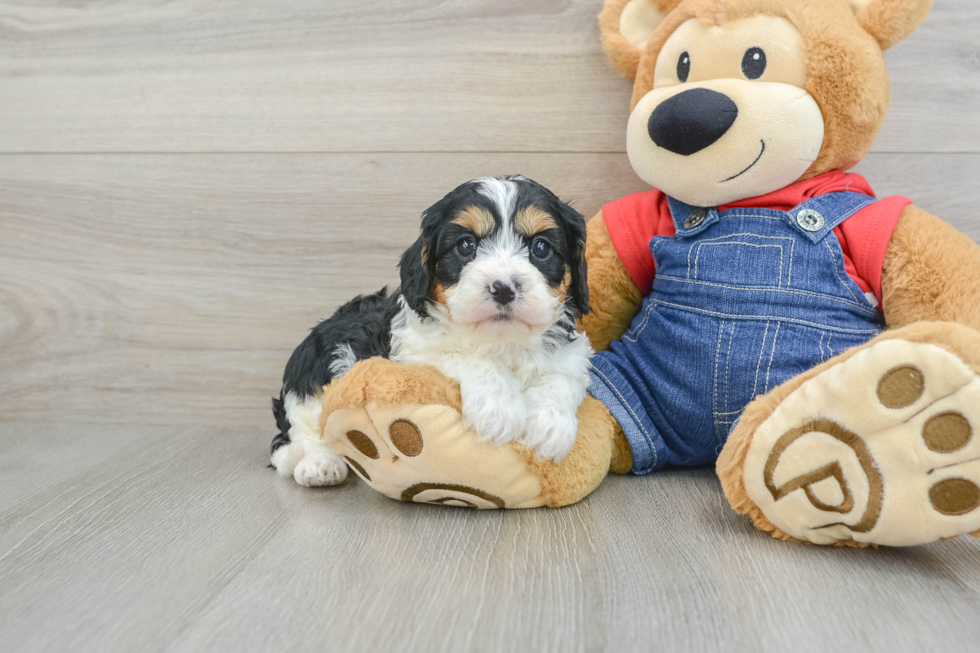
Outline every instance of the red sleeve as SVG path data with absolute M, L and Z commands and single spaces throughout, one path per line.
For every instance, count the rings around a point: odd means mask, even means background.
M 659 189 L 645 192 L 636 193 L 605 205 L 602 210 L 611 239 L 619 256 L 635 284 L 645 296 L 651 293 L 655 274 L 655 264 L 649 245 L 652 238 L 657 235 L 672 236 L 676 233 L 669 208 L 667 198 Z
M 868 206 L 846 220 L 834 230 L 845 254 L 845 266 L 848 273 L 863 290 L 874 293 L 880 308 L 883 302 L 881 284 L 882 272 L 886 251 L 892 235 L 905 207 L 912 202 L 909 198 L 898 196 L 886 198 Z

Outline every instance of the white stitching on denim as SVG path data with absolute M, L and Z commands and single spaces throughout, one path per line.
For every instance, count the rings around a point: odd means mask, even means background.
M 691 279 L 691 254 L 695 247 L 696 243 L 690 243 L 688 247 L 687 264 L 687 279 Z
M 752 393 L 753 399 L 756 395 L 759 372 L 761 367 L 761 360 L 764 354 L 766 340 L 770 324 L 767 320 L 762 343 L 760 347 L 759 354 Z
M 736 212 L 730 215 L 723 216 L 726 218 L 738 217 L 757 218 L 775 220 L 781 221 L 785 221 L 783 217 L 779 216 L 773 216 L 754 214 L 743 214 L 739 213 L 734 208 L 724 212 L 729 214 L 729 211 L 736 211 Z
M 769 389 L 769 384 L 772 361 L 773 361 L 778 337 L 778 333 L 781 326 L 781 322 L 777 322 L 777 328 L 774 334 L 774 337 L 772 345 L 771 353 L 767 369 L 766 382 L 766 386 L 763 393 L 768 393 Z
M 735 329 L 735 325 L 733 322 L 731 329 L 730 340 L 727 354 L 725 378 L 725 407 L 730 406 L 729 381 L 729 378 L 731 355 Z
M 827 332 L 827 347 L 829 354 L 828 358 L 832 358 L 836 355 L 833 350 L 830 343 L 834 334 Z
M 787 282 L 787 286 L 792 287 L 792 271 L 795 252 L 795 247 L 796 241 L 795 239 L 791 241 L 790 247 L 791 247 L 789 258 L 789 266 Z
M 606 375 L 599 369 L 591 364 L 591 369 L 597 373 L 604 381 L 609 389 L 618 396 L 622 404 L 632 416 L 636 425 L 646 438 L 653 452 L 654 460 L 653 467 L 657 467 L 658 455 L 653 441 L 648 431 L 644 428 L 641 420 L 629 405 L 625 398 Z
M 636 343 L 640 334 L 644 331 L 649 321 L 650 315 L 652 311 L 654 303 L 653 301 L 649 301 L 644 311 L 644 315 L 643 319 L 635 329 L 632 328 L 625 333 L 622 340 L 627 340 L 631 342 Z
M 825 361 L 826 357 L 824 354 L 823 344 L 823 340 L 827 332 L 821 332 L 821 335 L 818 344 L 821 362 Z
M 771 236 L 763 235 L 751 232 L 740 232 L 698 241 L 702 243 L 716 242 L 735 237 L 753 237 L 770 240 L 786 240 L 793 241 L 794 238 L 787 236 Z
M 750 232 L 740 232 L 738 233 L 730 234 L 709 239 L 705 239 L 700 241 L 702 243 L 715 242 L 729 238 L 746 236 L 772 240 L 786 240 L 793 241 L 794 239 L 788 236 L 770 236 L 762 235 Z
M 856 303 L 858 300 L 849 286 L 841 278 L 838 269 L 837 258 L 828 241 L 825 238 L 824 242 L 830 254 L 833 263 L 832 267 L 839 282 L 844 286 L 854 299 Z
M 721 344 L 726 323 L 722 321 L 719 325 L 719 334 L 716 349 L 716 355 L 714 369 L 712 405 L 713 410 L 718 409 L 718 378 Z
M 730 314 L 696 308 L 650 298 L 650 302 L 660 305 L 693 312 L 707 314 L 729 319 L 743 319 L 757 321 L 770 320 L 791 323 L 795 323 L 842 333 L 865 334 L 879 334 L 882 329 L 851 329 L 812 322 L 796 318 L 772 315 L 752 315 Z
M 697 278 L 698 258 L 700 254 L 700 246 L 708 244 L 728 244 L 730 243 L 718 243 L 715 241 L 721 241 L 730 238 L 745 236 L 771 240 L 789 240 L 791 248 L 788 285 L 791 281 L 792 265 L 792 258 L 795 246 L 795 239 L 791 237 L 781 236 L 767 236 L 748 232 L 747 231 L 714 238 L 702 240 L 697 243 L 698 251 L 698 256 L 695 260 L 695 278 Z M 779 287 L 782 288 L 782 248 L 780 248 L 780 272 Z M 765 246 L 746 243 L 738 241 L 734 241 L 730 244 L 741 244 L 759 247 Z M 694 245 L 689 248 L 688 261 L 688 279 L 690 279 L 690 252 Z M 763 216 L 744 216 L 747 217 L 765 217 Z
M 697 248 L 698 253 L 695 258 L 694 275 L 696 280 L 698 276 L 698 269 L 699 259 L 702 247 L 716 247 L 736 245 L 746 246 L 758 248 L 778 248 L 780 252 L 779 287 L 782 288 L 783 254 L 783 245 L 763 245 L 750 243 L 742 241 L 729 241 L 731 242 L 715 243 L 703 242 L 699 243 Z
M 685 283 L 715 287 L 739 291 L 767 291 L 825 299 L 831 301 L 839 303 L 859 309 L 863 312 L 876 317 L 879 313 L 874 309 L 870 309 L 867 302 L 856 304 L 848 300 L 819 293 L 762 286 L 754 287 L 744 287 L 734 286 L 713 282 L 697 280 L 692 280 L 666 275 L 658 275 L 658 279 L 673 281 L 680 283 Z

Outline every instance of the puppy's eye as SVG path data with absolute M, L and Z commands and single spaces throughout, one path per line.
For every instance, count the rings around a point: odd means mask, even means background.
M 551 247 L 549 243 L 542 239 L 535 239 L 531 245 L 530 251 L 533 256 L 540 259 L 547 258 L 551 252 Z
M 685 51 L 680 56 L 677 65 L 677 76 L 680 82 L 684 83 L 687 82 L 690 74 L 691 60 L 689 53 Z
M 760 78 L 765 71 L 767 64 L 766 53 L 760 48 L 754 47 L 747 50 L 743 56 L 742 65 L 742 69 L 743 73 L 748 79 L 753 80 Z
M 471 256 L 475 253 L 477 246 L 476 241 L 470 237 L 465 237 L 457 243 L 456 249 L 459 255 L 465 258 Z

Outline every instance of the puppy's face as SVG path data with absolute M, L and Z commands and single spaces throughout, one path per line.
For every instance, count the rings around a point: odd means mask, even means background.
M 424 212 L 421 238 L 404 254 L 401 264 L 402 292 L 409 306 L 423 317 L 432 314 L 432 303 L 440 304 L 451 323 L 471 328 L 496 339 L 542 332 L 558 321 L 564 312 L 574 319 L 589 311 L 585 260 L 585 222 L 581 215 L 538 183 L 519 177 L 477 179 L 462 185 Z

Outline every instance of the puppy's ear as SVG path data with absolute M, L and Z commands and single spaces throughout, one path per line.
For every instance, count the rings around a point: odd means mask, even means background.
M 427 305 L 436 271 L 437 255 L 435 249 L 438 237 L 451 207 L 451 196 L 464 186 L 460 187 L 424 211 L 422 215 L 420 237 L 403 255 L 399 264 L 402 295 L 410 308 L 423 317 L 428 317 Z
M 429 260 L 432 254 L 427 246 L 427 240 L 424 234 L 419 237 L 417 241 L 405 251 L 401 258 L 399 266 L 401 286 L 401 292 L 409 308 L 424 317 L 428 315 L 427 308 L 432 277 L 431 271 L 433 262 Z
M 576 318 L 590 313 L 589 294 L 587 274 L 587 265 L 585 257 L 586 245 L 586 225 L 583 215 L 567 204 L 559 201 L 558 217 L 565 241 L 571 275 L 571 283 L 566 301 L 572 308 Z

